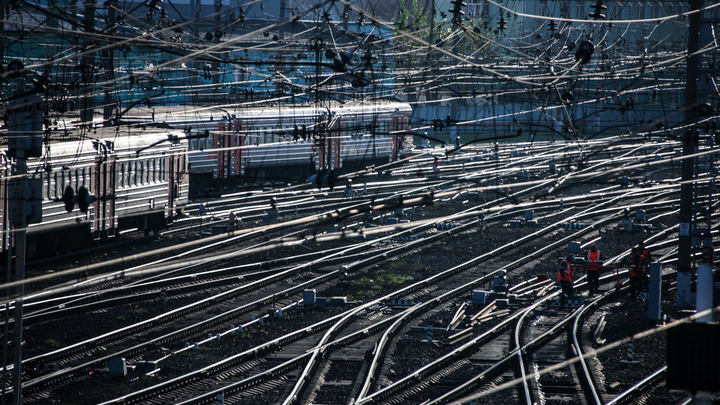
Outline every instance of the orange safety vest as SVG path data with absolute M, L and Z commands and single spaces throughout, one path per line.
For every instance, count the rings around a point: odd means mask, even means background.
M 565 259 L 563 259 L 560 265 L 561 266 L 558 275 L 558 280 L 561 281 L 572 281 L 572 267 L 570 263 Z M 562 262 L 566 263 L 566 267 L 563 271 L 562 266 Z
M 640 256 L 638 264 L 632 263 L 629 267 L 628 273 L 629 277 L 642 277 L 643 272 L 642 267 L 642 263 L 644 259 L 644 256 L 640 255 L 638 256 Z M 631 262 L 632 260 L 632 254 L 631 257 Z
M 596 252 L 593 253 L 591 250 L 587 252 L 587 261 L 588 263 L 586 267 L 588 271 L 599 271 L 600 264 L 599 263 L 600 261 L 601 251 L 596 249 Z

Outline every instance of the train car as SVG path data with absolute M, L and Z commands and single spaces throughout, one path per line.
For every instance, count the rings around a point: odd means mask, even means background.
M 98 130 L 91 134 L 92 138 L 76 141 L 53 142 L 46 146 L 42 158 L 27 158 L 28 179 L 35 179 L 42 189 L 42 222 L 28 225 L 27 240 L 27 256 L 40 258 L 84 249 L 91 245 L 131 230 L 141 230 L 146 234 L 162 229 L 172 222 L 188 202 L 189 180 L 187 157 L 188 142 L 181 131 L 139 131 L 129 134 L 106 129 L 107 136 L 98 135 Z M 10 162 L 6 159 L 1 168 L 3 175 L 0 181 L 0 223 L 2 238 L 0 252 L 6 251 L 10 240 L 9 206 Z M 94 198 L 83 211 L 73 205 L 65 206 L 69 192 L 79 197 L 85 192 Z
M 273 105 L 233 108 L 229 106 L 201 108 L 193 111 L 179 108 L 165 111 L 159 109 L 150 117 L 130 116 L 123 118 L 131 124 L 158 125 L 198 133 L 207 133 L 207 138 L 195 139 L 188 142 L 192 192 L 270 180 L 293 181 L 306 181 L 312 174 L 332 169 L 337 173 L 345 173 L 398 160 L 408 156 L 413 142 L 408 124 L 412 109 L 408 103 L 390 100 L 376 100 L 360 102 L 308 104 L 277 103 Z

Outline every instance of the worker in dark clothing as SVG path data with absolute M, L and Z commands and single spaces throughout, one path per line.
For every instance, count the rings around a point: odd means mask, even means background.
M 560 281 L 562 290 L 560 299 L 560 303 L 565 303 L 569 296 L 573 295 L 572 270 L 572 263 L 574 259 L 574 254 L 568 254 L 566 258 L 562 260 L 559 266 L 558 280 Z
M 646 288 L 649 284 L 649 264 L 651 261 L 651 254 L 649 250 L 645 246 L 642 240 L 638 244 L 638 252 L 641 256 L 642 268 L 642 278 L 641 287 L 640 291 L 646 291 Z
M 603 260 L 601 251 L 597 249 L 596 243 L 592 243 L 590 246 L 590 250 L 586 251 L 585 256 L 587 274 L 589 290 L 589 295 L 592 296 L 599 290 L 599 277 L 600 269 Z
M 642 265 L 643 258 L 636 247 L 633 247 L 630 255 L 626 259 L 626 263 L 629 267 L 628 273 L 629 277 L 630 287 L 631 301 L 635 301 L 637 299 L 638 295 L 642 288 L 642 282 L 643 272 Z

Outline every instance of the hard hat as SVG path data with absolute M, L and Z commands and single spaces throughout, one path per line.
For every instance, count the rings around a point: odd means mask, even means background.
M 572 260 L 574 260 L 575 256 L 573 253 L 569 253 L 566 258 Z

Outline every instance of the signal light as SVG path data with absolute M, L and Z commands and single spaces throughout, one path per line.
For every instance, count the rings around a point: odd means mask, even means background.
M 708 103 L 702 103 L 704 104 L 700 104 L 697 108 L 697 112 L 699 116 L 703 116 L 703 117 L 712 115 L 714 111 L 713 107 Z
M 76 202 L 81 212 L 87 213 L 90 205 L 98 199 L 94 195 L 90 194 L 88 190 L 85 186 L 81 186 L 78 190 L 77 195 L 75 195 L 74 190 L 71 186 L 67 186 L 64 190 L 62 199 L 67 212 L 70 212 L 74 209 Z
M 65 208 L 67 212 L 71 212 L 74 208 L 76 202 L 76 198 L 74 193 L 74 189 L 70 186 L 67 186 L 64 191 L 63 194 L 62 199 L 64 203 Z

